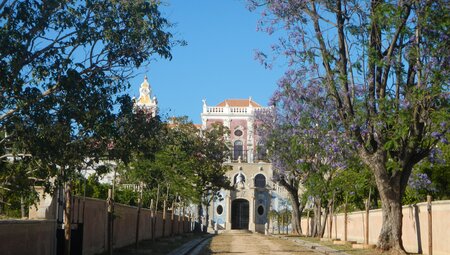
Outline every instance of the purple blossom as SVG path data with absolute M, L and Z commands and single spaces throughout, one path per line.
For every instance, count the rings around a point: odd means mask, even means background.
M 436 147 L 431 150 L 429 155 L 428 158 L 429 161 L 434 164 L 444 164 L 446 163 L 444 159 L 443 160 L 443 155 L 442 150 L 437 147 Z
M 408 185 L 415 190 L 430 190 L 432 182 L 431 181 L 427 175 L 426 173 L 418 173 L 416 174 L 412 174 L 409 179 L 408 181 Z
M 407 100 L 402 100 L 400 103 L 400 107 L 403 109 L 409 109 L 411 105 L 409 101 Z
M 440 138 L 442 134 L 438 132 L 432 132 L 431 135 L 434 139 L 439 139 Z
M 255 49 L 254 55 L 254 59 L 258 61 L 262 65 L 266 68 L 269 69 L 272 67 L 270 63 L 268 63 L 267 58 L 268 58 L 266 54 L 260 51 L 256 51 Z

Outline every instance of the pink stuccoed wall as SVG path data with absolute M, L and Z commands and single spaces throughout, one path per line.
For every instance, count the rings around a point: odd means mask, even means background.
M 137 212 L 138 208 L 126 205 L 116 204 L 114 213 L 113 242 L 114 248 L 124 247 L 135 243 L 136 233 L 136 227 L 139 223 L 139 240 L 147 240 L 152 238 L 151 227 L 151 212 L 149 209 L 141 208 L 139 222 L 137 222 Z M 106 251 L 107 235 L 107 205 L 106 201 L 90 198 L 86 198 L 85 206 L 84 219 L 83 248 L 83 254 L 96 254 Z M 182 233 L 182 227 L 180 221 L 180 231 L 177 233 L 178 219 L 176 215 L 172 234 L 171 213 L 167 212 L 166 216 L 164 236 L 170 236 L 178 233 Z M 163 219 L 163 212 L 157 212 L 155 216 L 156 217 L 155 234 L 155 238 L 163 237 L 162 229 Z M 191 229 L 189 220 L 185 216 L 185 231 L 190 233 Z M 79 206 L 84 206 L 82 201 Z M 75 207 L 78 205 L 75 202 Z
M 46 255 L 54 255 L 54 249 L 56 246 L 56 224 L 55 220 L 0 220 L 0 254 L 5 255 L 27 254 Z
M 0 220 L 0 255 L 16 254 L 45 255 L 54 255 L 56 246 L 56 221 L 53 219 L 35 219 L 31 220 Z M 97 199 L 74 197 L 72 210 L 73 222 L 83 224 L 83 254 L 87 255 L 103 253 L 107 248 L 107 205 L 106 201 Z M 152 238 L 151 227 L 152 229 L 151 216 L 151 210 L 142 208 L 140 212 L 139 222 L 137 222 L 137 214 L 138 208 L 119 204 L 115 204 L 113 235 L 113 244 L 114 248 L 118 248 L 133 244 L 135 243 L 137 223 L 139 226 L 139 240 L 147 240 Z M 171 212 L 166 212 L 166 227 L 164 236 L 169 236 L 179 234 L 183 232 L 183 223 L 185 232 L 191 232 L 191 223 L 186 216 L 182 221 L 182 216 L 174 215 L 173 232 L 172 231 Z M 163 237 L 162 228 L 162 211 L 155 214 L 156 221 L 155 230 L 155 238 Z M 30 217 L 38 218 L 41 214 L 46 217 L 53 214 L 46 212 L 52 212 L 46 207 L 38 206 L 37 209 L 31 210 Z M 54 204 L 49 202 L 49 205 Z
M 403 233 L 402 238 L 404 247 L 407 252 L 428 254 L 428 220 L 427 203 L 420 203 L 416 205 L 403 206 Z M 439 255 L 450 254 L 450 200 L 432 202 L 432 219 L 433 255 Z M 348 229 L 347 240 L 362 243 L 364 242 L 365 224 L 365 211 L 348 213 Z M 369 244 L 376 244 L 381 230 L 382 222 L 382 213 L 381 209 L 369 211 Z M 338 214 L 333 217 L 332 235 L 331 238 L 335 238 L 344 239 L 344 214 Z M 302 218 L 302 230 L 306 233 L 307 225 L 307 219 Z M 327 219 L 327 225 L 324 237 L 329 239 L 329 219 Z

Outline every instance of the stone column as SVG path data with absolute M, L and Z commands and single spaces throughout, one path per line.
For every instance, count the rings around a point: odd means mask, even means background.
M 227 230 L 231 230 L 231 216 L 232 212 L 231 207 L 231 200 L 230 191 L 228 191 L 225 199 L 226 209 L 226 216 L 225 229 Z
M 247 162 L 249 163 L 253 163 L 254 143 L 254 135 L 253 124 L 253 120 L 251 117 L 247 119 Z
M 211 206 L 209 208 L 209 213 L 210 217 L 208 226 L 211 231 L 215 229 L 215 225 L 216 221 L 215 217 L 216 205 L 214 201 L 214 198 L 212 198 L 211 202 Z
M 255 201 L 255 197 L 253 193 L 249 202 L 249 230 L 253 232 L 256 232 L 255 217 L 255 205 L 256 207 Z
M 248 146 L 247 155 L 247 163 L 254 163 L 254 159 L 253 154 L 254 156 L 254 151 L 253 146 Z

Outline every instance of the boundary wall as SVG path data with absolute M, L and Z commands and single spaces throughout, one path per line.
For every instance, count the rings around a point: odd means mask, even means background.
M 135 243 L 137 226 L 139 226 L 139 241 L 171 236 L 188 232 L 191 232 L 191 221 L 189 217 L 184 216 L 174 215 L 174 221 L 171 220 L 172 212 L 166 212 L 165 226 L 163 229 L 163 212 L 158 212 L 152 213 L 150 209 L 141 208 L 139 216 L 139 223 L 137 218 L 138 214 L 138 208 L 131 206 L 119 204 L 115 204 L 114 210 L 113 237 L 113 247 L 118 248 L 133 244 Z M 79 202 L 75 202 L 74 210 L 80 208 L 82 212 L 84 206 L 84 220 L 81 219 L 83 224 L 83 254 L 95 254 L 105 252 L 107 248 L 107 211 L 108 207 L 106 201 L 87 197 L 85 201 L 81 197 Z M 77 221 L 76 216 L 73 221 Z M 151 223 L 153 218 L 154 224 Z M 153 230 L 154 236 L 151 235 Z
M 47 207 L 39 205 L 30 209 L 30 220 L 0 220 L 0 254 L 5 255 L 25 254 L 46 255 L 57 255 L 57 225 L 55 217 L 56 206 Z M 192 231 L 192 222 L 190 217 L 173 214 L 173 220 L 171 211 L 166 212 L 165 220 L 163 220 L 163 212 L 153 212 L 149 209 L 141 208 L 138 222 L 138 208 L 131 206 L 116 203 L 114 207 L 113 222 L 113 235 L 112 240 L 114 249 L 134 244 L 136 240 L 137 227 L 139 227 L 139 241 L 172 236 Z M 72 230 L 82 232 L 82 254 L 89 255 L 107 252 L 108 207 L 107 202 L 103 200 L 91 198 L 73 197 L 72 218 Z M 53 219 L 42 219 L 44 215 Z M 77 244 L 72 240 L 72 245 Z M 57 203 L 47 203 L 53 205 Z
M 428 217 L 427 202 L 416 204 L 415 205 L 403 206 L 403 213 L 402 238 L 404 247 L 408 253 L 413 253 L 428 254 Z M 439 255 L 450 254 L 450 200 L 445 200 L 441 201 L 432 201 L 432 241 L 433 255 Z M 347 240 L 362 243 L 364 242 L 365 224 L 365 211 L 347 213 Z M 369 244 L 375 244 L 377 243 L 382 224 L 382 213 L 381 209 L 369 210 Z M 324 238 L 330 238 L 344 240 L 344 213 L 333 215 L 332 231 L 330 237 L 329 220 L 327 218 Z M 302 230 L 305 231 L 308 223 L 306 218 L 302 218 Z
M 54 254 L 54 250 L 56 246 L 56 220 L 0 220 L 0 254 L 5 255 L 28 254 Z

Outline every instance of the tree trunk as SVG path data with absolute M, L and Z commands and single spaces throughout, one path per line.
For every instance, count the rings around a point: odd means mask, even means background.
M 113 253 L 113 213 L 114 209 L 113 198 L 113 194 L 112 189 L 108 189 L 107 208 L 107 254 L 112 255 Z
M 203 230 L 204 233 L 206 233 L 209 226 L 209 204 L 206 204 L 205 207 L 206 207 L 205 218 L 205 228 Z
M 387 160 L 386 152 L 380 151 L 370 156 L 365 153 L 361 153 L 362 158 L 365 163 L 369 165 L 374 174 L 382 205 L 382 228 L 378 240 L 377 247 L 382 250 L 390 250 L 398 254 L 406 254 L 402 241 L 402 199 L 407 182 L 412 170 L 412 164 L 409 162 L 403 162 L 402 170 L 398 170 L 392 173 L 388 173 L 386 166 Z
M 68 181 L 65 186 L 65 198 L 64 219 L 64 249 L 64 254 L 66 255 L 70 255 L 71 247 L 71 216 L 72 206 L 71 185 L 70 181 Z
M 292 204 L 291 218 L 292 232 L 293 235 L 300 235 L 302 234 L 301 221 L 301 214 L 303 210 L 303 206 L 301 204 L 299 200 L 298 193 L 289 193 L 289 194 Z
M 282 218 L 280 217 L 283 215 L 278 215 L 277 222 L 278 230 L 278 234 L 281 234 L 282 222 L 281 223 Z
M 379 249 L 385 250 L 389 250 L 391 249 L 396 250 L 401 253 L 404 253 L 404 250 L 402 242 L 402 210 L 401 197 L 394 187 L 389 186 L 387 187 L 382 187 L 380 193 L 381 198 L 382 202 L 382 220 L 383 218 L 382 228 L 379 236 L 377 245 Z
M 310 231 L 311 233 L 310 228 L 311 230 L 310 224 L 311 226 L 310 219 L 310 210 L 308 210 L 307 213 L 307 225 L 306 236 L 311 236 Z
M 302 234 L 301 223 L 301 215 L 304 206 L 301 203 L 299 199 L 298 192 L 299 181 L 294 178 L 287 181 L 284 179 L 279 180 L 279 184 L 285 188 L 289 195 L 290 199 L 292 203 L 292 210 L 291 214 L 292 218 L 291 220 L 292 228 L 292 233 L 295 235 L 300 235 Z
M 197 222 L 195 224 L 194 228 L 194 232 L 199 233 L 203 232 L 202 231 L 202 205 L 203 204 L 199 203 L 197 208 L 198 210 L 197 217 L 198 215 Z
M 25 202 L 24 201 L 23 196 L 21 196 L 20 199 L 21 215 L 22 220 L 24 218 L 26 218 L 25 206 Z
M 322 212 L 321 211 L 321 198 L 316 198 L 314 204 L 314 220 L 312 234 L 313 237 L 318 237 L 320 236 L 320 232 L 322 228 L 321 225 L 321 216 Z
M 325 233 L 325 229 L 327 224 L 327 220 L 329 213 L 329 207 L 328 205 L 325 209 L 324 216 L 322 217 L 319 217 L 319 222 L 320 220 L 321 222 L 323 217 L 323 224 L 321 224 L 320 232 L 319 233 L 319 237 L 323 238 L 323 237 Z

